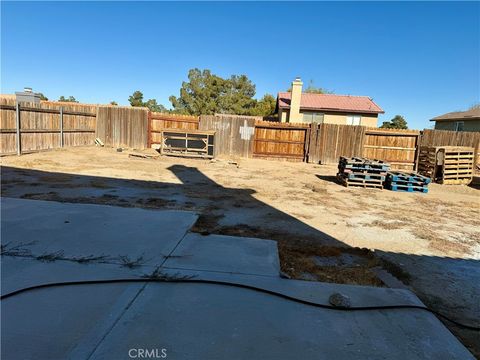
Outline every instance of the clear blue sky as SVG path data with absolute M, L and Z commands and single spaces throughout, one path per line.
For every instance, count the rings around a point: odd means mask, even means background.
M 126 105 L 128 97 L 135 90 L 142 90 L 146 99 L 153 98 L 170 108 L 168 97 L 177 93 L 190 68 L 210 69 L 218 75 L 245 74 L 257 85 L 257 97 L 287 89 L 295 76 L 301 76 L 306 84 L 311 78 L 316 85 L 330 89 L 339 94 L 369 95 L 387 112 L 379 121 L 388 120 L 396 114 L 403 114 L 412 128 L 430 127 L 428 119 L 443 113 L 467 108 L 480 99 L 480 2 L 383 2 L 227 3 L 93 2 L 71 3 L 23 2 L 9 3 L 1 1 L 1 93 L 10 93 L 29 85 L 52 99 L 72 95 L 84 103 L 105 103 L 113 100 Z

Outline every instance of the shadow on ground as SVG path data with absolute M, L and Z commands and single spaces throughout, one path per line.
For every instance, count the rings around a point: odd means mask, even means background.
M 321 175 L 317 174 L 316 177 L 321 180 L 333 183 L 339 184 L 339 182 L 336 176 L 330 175 Z
M 122 179 L 49 172 L 11 167 L 2 167 L 2 196 L 17 198 L 75 203 L 85 203 L 154 209 L 176 209 L 196 211 L 200 218 L 191 230 L 203 234 L 219 234 L 270 239 L 278 241 L 281 268 L 285 275 L 293 278 L 349 284 L 384 286 L 387 281 L 379 275 L 379 271 L 385 271 L 399 279 L 416 293 L 424 303 L 438 311 L 469 324 L 480 323 L 479 284 L 480 270 L 472 271 L 479 268 L 478 261 L 470 260 L 392 253 L 354 248 L 255 198 L 255 190 L 227 188 L 218 184 L 193 167 L 174 165 L 169 168 L 181 183 L 170 183 Z M 459 328 L 449 323 L 444 323 L 476 356 L 480 356 L 477 333 Z M 431 286 L 431 272 L 439 272 L 444 280 L 443 286 Z M 319 179 L 336 183 L 335 176 L 316 175 Z M 403 269 L 407 263 L 416 269 L 415 273 L 408 273 Z

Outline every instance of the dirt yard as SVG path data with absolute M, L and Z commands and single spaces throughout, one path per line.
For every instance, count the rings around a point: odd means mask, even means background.
M 479 325 L 480 321 L 480 199 L 478 186 L 445 186 L 431 183 L 428 194 L 395 192 L 384 190 L 342 187 L 335 182 L 336 167 L 266 160 L 204 160 L 163 157 L 152 159 L 129 157 L 128 152 L 118 152 L 114 149 L 85 147 L 2 158 L 2 196 L 57 201 L 93 203 L 161 209 L 184 209 L 198 212 L 201 216 L 192 231 L 272 239 L 278 241 L 283 276 L 303 279 L 377 286 L 406 287 L 412 290 L 430 307 L 462 322 Z M 445 323 L 475 355 L 480 356 L 478 333 L 460 329 L 450 324 Z

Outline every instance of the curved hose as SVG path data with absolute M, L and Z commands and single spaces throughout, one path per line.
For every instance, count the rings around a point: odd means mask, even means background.
M 378 310 L 401 309 L 417 309 L 427 311 L 448 321 L 460 327 L 475 331 L 480 331 L 480 327 L 460 323 L 440 313 L 425 306 L 413 305 L 397 305 L 375 306 L 349 307 L 343 307 L 321 304 L 316 303 L 308 300 L 301 299 L 278 292 L 250 285 L 227 282 L 228 281 L 179 278 L 181 279 L 169 278 L 152 278 L 126 278 L 116 279 L 88 280 L 59 282 L 49 283 L 31 286 L 13 291 L 4 295 L 0 296 L 0 300 L 4 300 L 20 294 L 34 290 L 56 287 L 84 285 L 112 284 L 116 283 L 155 282 L 186 283 L 208 284 L 235 287 L 260 292 L 302 304 L 310 306 L 332 310 L 343 311 L 363 311 Z

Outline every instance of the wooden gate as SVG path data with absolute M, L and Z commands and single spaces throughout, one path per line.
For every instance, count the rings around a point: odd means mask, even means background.
M 253 157 L 279 158 L 296 161 L 303 161 L 305 158 L 305 150 L 307 135 L 309 128 L 309 124 L 292 124 L 260 121 L 255 122 L 254 142 Z
M 338 163 L 340 156 L 348 157 L 359 156 L 363 156 L 363 144 L 364 144 L 366 128 L 361 126 L 330 124 L 321 124 L 311 123 L 310 135 L 308 140 L 307 153 L 308 162 L 312 163 L 329 164 L 334 164 Z
M 200 130 L 215 131 L 215 149 L 214 156 L 245 157 L 251 157 L 252 151 L 252 146 L 255 120 L 248 116 L 214 115 L 202 115 L 200 118 Z
M 144 149 L 147 144 L 147 109 L 140 107 L 99 106 L 97 113 L 96 136 L 102 140 L 105 146 L 118 147 L 122 147 L 138 149 Z
M 418 144 L 418 140 L 420 132 L 415 130 L 381 129 L 368 129 L 365 133 L 365 138 L 363 148 L 363 156 L 367 158 L 383 160 L 391 164 L 392 169 L 409 170 L 411 171 L 416 170 L 416 161 Z

